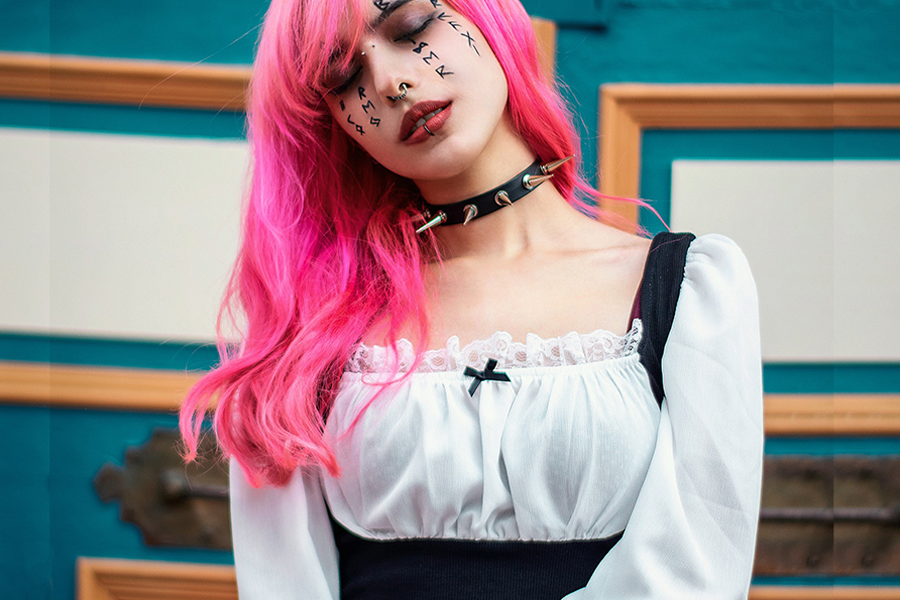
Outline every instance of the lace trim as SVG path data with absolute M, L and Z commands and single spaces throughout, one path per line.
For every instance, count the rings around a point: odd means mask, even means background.
M 416 371 L 425 373 L 436 372 L 461 371 L 467 366 L 482 368 L 489 357 L 498 360 L 498 369 L 504 368 L 572 365 L 603 361 L 635 354 L 642 336 L 642 324 L 640 319 L 634 319 L 630 330 L 622 337 L 602 329 L 586 334 L 570 333 L 560 337 L 544 339 L 534 334 L 528 334 L 525 343 L 511 341 L 513 336 L 503 331 L 498 331 L 485 340 L 476 340 L 460 349 L 458 336 L 449 337 L 445 348 L 426 351 Z M 394 356 L 389 347 L 360 344 L 346 364 L 345 373 L 371 373 L 387 371 L 394 361 Z M 397 345 L 401 373 L 408 371 L 415 357 L 413 346 L 407 339 L 400 339 Z

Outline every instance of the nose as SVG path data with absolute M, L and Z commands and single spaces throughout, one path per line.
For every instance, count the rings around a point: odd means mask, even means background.
M 405 98 L 417 86 L 418 78 L 413 62 L 405 55 L 410 53 L 384 45 L 386 44 L 369 44 L 365 52 L 366 65 L 370 70 L 377 95 L 389 105 L 396 104 Z

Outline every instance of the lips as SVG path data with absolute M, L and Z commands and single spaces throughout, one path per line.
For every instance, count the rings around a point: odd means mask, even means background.
M 414 135 L 421 130 L 425 123 L 449 109 L 451 103 L 444 101 L 422 101 L 412 106 L 404 115 L 400 129 L 400 141 L 411 141 Z M 442 124 L 444 119 L 440 119 Z

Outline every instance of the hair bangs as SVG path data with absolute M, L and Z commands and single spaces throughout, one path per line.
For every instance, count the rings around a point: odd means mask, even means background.
M 367 26 L 367 8 L 365 0 L 346 0 L 339 2 L 328 0 L 303 0 L 294 29 L 297 41 L 298 75 L 301 84 L 321 95 L 329 90 L 325 83 L 330 73 L 348 71 L 355 58 L 355 50 L 358 46 Z

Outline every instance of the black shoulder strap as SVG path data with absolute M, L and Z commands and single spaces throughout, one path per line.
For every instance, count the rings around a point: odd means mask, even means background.
M 695 236 L 689 233 L 675 233 L 663 232 L 653 238 L 644 271 L 640 291 L 640 307 L 643 335 L 638 350 L 641 362 L 648 372 L 652 389 L 657 401 L 661 405 L 664 395 L 661 366 L 662 355 L 672 324 L 683 278 L 687 251 Z

